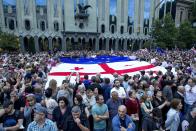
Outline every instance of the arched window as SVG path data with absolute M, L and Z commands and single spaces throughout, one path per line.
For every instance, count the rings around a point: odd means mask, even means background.
M 113 24 L 111 27 L 111 33 L 114 34 L 115 30 L 115 28 Z
M 45 23 L 46 22 L 42 21 L 40 23 L 40 29 L 43 31 L 45 31 Z
M 59 23 L 58 22 L 54 22 L 54 29 L 55 31 L 59 31 Z
M 9 28 L 10 30 L 14 30 L 15 28 L 15 24 L 13 19 L 10 19 L 9 22 Z
M 103 23 L 101 26 L 101 33 L 105 33 L 105 25 Z
M 129 28 L 129 34 L 132 34 L 133 33 L 133 29 L 131 25 Z
M 30 21 L 29 20 L 25 20 L 25 28 L 28 32 L 31 28 Z
M 121 34 L 125 33 L 124 32 L 124 28 L 125 27 L 121 26 L 120 31 Z
M 144 29 L 144 34 L 147 35 L 148 33 L 148 28 L 146 26 Z
M 182 22 L 183 11 L 180 11 L 180 22 Z

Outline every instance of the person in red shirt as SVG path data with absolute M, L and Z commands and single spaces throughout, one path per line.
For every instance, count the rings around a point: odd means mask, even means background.
M 138 99 L 136 98 L 136 94 L 135 90 L 132 90 L 128 92 L 128 96 L 129 96 L 125 101 L 125 105 L 127 108 L 127 114 L 132 117 L 133 120 L 136 126 L 136 130 L 135 131 L 139 130 L 138 129 L 139 119 L 139 108 L 140 108 Z

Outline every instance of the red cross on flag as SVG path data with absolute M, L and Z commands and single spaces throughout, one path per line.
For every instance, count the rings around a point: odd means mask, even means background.
M 142 70 L 148 71 L 152 70 L 154 72 L 161 70 L 164 74 L 166 71 L 164 67 L 155 66 L 147 62 L 143 61 L 125 61 L 123 62 L 113 62 L 109 63 L 93 64 L 78 64 L 62 63 L 52 68 L 50 72 L 48 77 L 48 81 L 50 81 L 52 79 L 56 79 L 57 81 L 58 86 L 60 86 L 65 77 L 70 75 L 71 72 L 78 72 L 82 78 L 85 75 L 83 74 L 88 74 L 90 79 L 91 76 L 98 74 L 96 73 L 101 73 L 101 77 L 107 77 L 112 79 L 113 78 L 112 74 L 116 72 L 117 73 L 120 75 L 129 74 L 127 75 L 132 75 L 137 74 Z M 71 77 L 74 78 L 71 80 L 75 81 L 75 76 Z M 48 82 L 47 81 L 46 87 L 48 86 Z

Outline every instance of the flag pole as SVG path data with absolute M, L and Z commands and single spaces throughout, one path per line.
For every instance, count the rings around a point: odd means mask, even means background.
M 164 9 L 164 19 L 166 15 L 167 4 L 167 0 L 165 0 Z

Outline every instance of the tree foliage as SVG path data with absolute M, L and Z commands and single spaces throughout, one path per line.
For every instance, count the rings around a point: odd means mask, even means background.
M 192 28 L 192 26 L 190 22 L 185 22 L 181 24 L 179 28 L 178 39 L 179 42 L 177 42 L 181 44 L 178 44 L 178 47 L 183 48 L 190 48 L 194 45 L 193 44 L 196 40 L 196 34 L 195 34 L 196 32 L 194 32 L 194 28 Z
M 175 47 L 175 41 L 177 40 L 178 32 L 177 27 L 176 29 L 175 24 L 171 16 L 172 15 L 166 15 L 164 19 L 155 21 L 154 25 L 154 29 L 151 33 L 152 37 L 154 38 L 156 43 L 157 43 L 157 45 L 163 48 L 166 48 L 171 49 Z
M 4 50 L 11 51 L 15 51 L 19 49 L 19 41 L 18 37 L 13 34 L 9 34 L 4 32 L 0 32 L 0 48 Z

